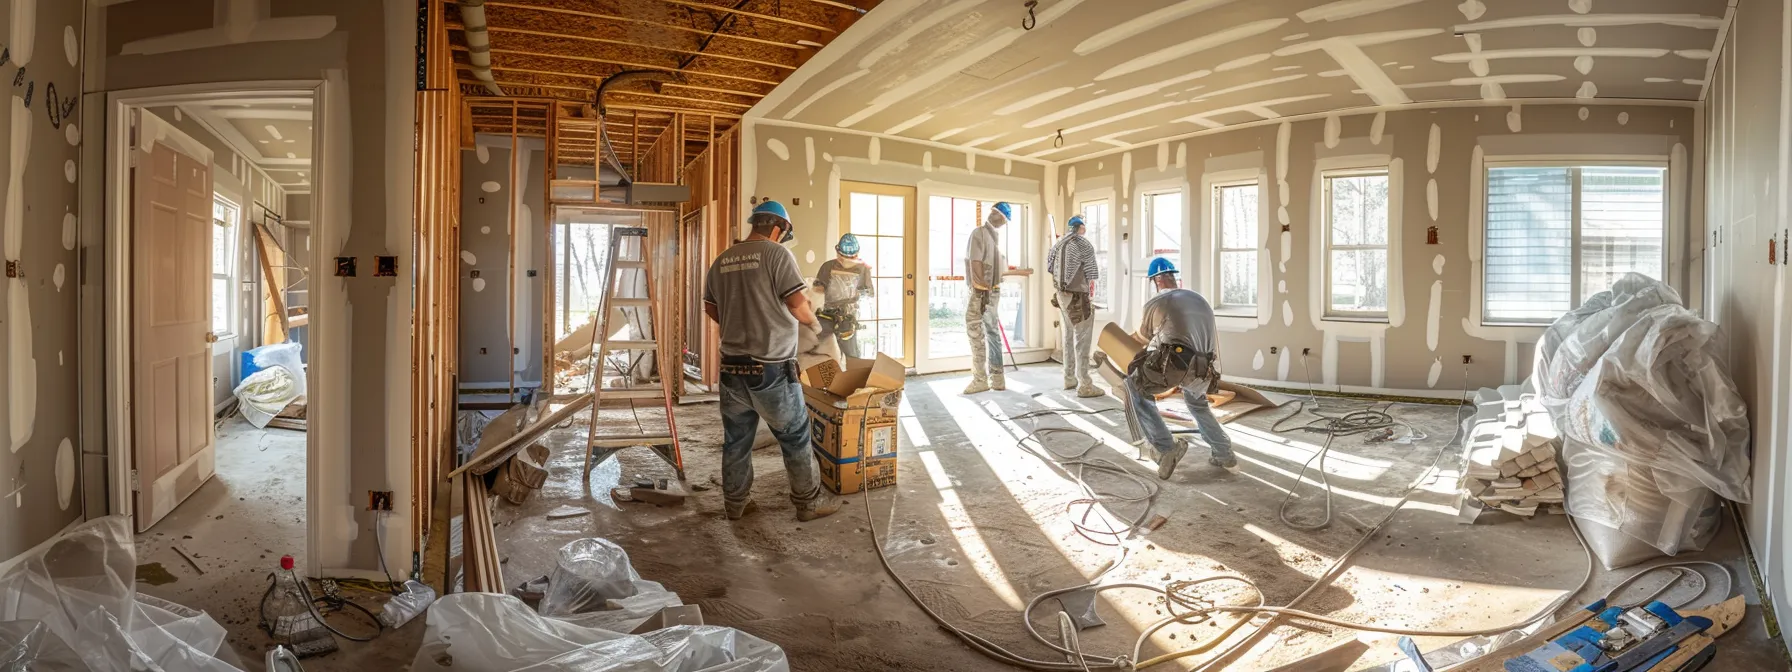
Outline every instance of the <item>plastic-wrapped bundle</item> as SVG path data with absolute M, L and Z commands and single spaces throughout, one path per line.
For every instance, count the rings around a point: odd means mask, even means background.
M 539 615 L 513 596 L 477 593 L 461 593 L 445 596 L 433 604 L 426 614 L 427 630 L 411 669 L 421 672 L 508 672 L 513 670 L 533 672 L 790 672 L 785 652 L 775 645 L 730 628 L 710 626 L 681 626 L 655 631 L 638 637 Z
M 657 611 L 659 604 L 679 605 L 677 596 L 665 590 L 661 584 L 644 580 L 635 572 L 625 550 L 613 542 L 599 538 L 585 538 L 568 543 L 558 551 L 556 566 L 550 577 L 548 590 L 539 604 L 540 613 L 546 616 L 565 616 L 608 609 L 614 605 L 623 608 L 644 601 L 642 620 Z
M 1630 273 L 1620 278 L 1611 289 L 1594 295 L 1577 308 L 1562 316 L 1545 331 L 1537 346 L 1534 367 L 1534 384 L 1547 405 L 1551 399 L 1563 404 L 1617 337 L 1626 331 L 1647 311 L 1662 305 L 1683 306 L 1680 296 L 1670 287 L 1640 274 Z

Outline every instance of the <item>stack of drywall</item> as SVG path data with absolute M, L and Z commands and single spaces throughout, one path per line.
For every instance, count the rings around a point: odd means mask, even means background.
M 1483 509 L 1494 508 L 1516 515 L 1528 517 L 1540 512 L 1563 514 L 1564 482 L 1559 462 L 1559 437 L 1547 411 L 1532 394 L 1526 394 L 1519 386 L 1510 385 L 1495 389 L 1481 389 L 1476 395 L 1477 414 L 1469 420 L 1465 450 L 1465 467 L 1461 481 L 1459 512 L 1465 522 L 1472 522 Z

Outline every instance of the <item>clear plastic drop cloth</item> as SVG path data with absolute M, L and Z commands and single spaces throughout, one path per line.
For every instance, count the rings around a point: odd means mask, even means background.
M 669 592 L 659 583 L 643 580 L 632 566 L 624 549 L 609 540 L 598 538 L 585 538 L 568 543 L 559 550 L 555 567 L 550 575 L 548 589 L 539 605 L 541 615 L 554 617 L 612 610 L 612 602 L 637 605 L 635 611 L 648 610 L 638 617 L 643 620 L 659 610 L 650 604 L 680 604 L 676 595 Z M 645 595 L 647 604 L 641 599 L 630 599 Z
M 733 629 L 713 626 L 677 626 L 642 635 L 629 635 L 539 615 L 514 596 L 480 593 L 456 593 L 437 600 L 427 612 L 424 639 L 411 670 L 421 672 L 789 672 L 788 660 L 780 647 Z
M 132 672 L 148 670 L 179 670 L 185 672 L 225 672 L 239 669 L 215 657 L 225 639 L 225 629 L 205 613 L 135 592 L 135 543 L 127 516 L 111 516 L 84 523 L 28 552 L 0 564 L 0 670 L 69 670 L 85 672 Z

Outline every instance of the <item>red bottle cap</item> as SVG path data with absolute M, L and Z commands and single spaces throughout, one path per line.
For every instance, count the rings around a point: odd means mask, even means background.
M 280 561 L 280 565 L 283 570 L 292 570 L 294 567 L 294 561 L 291 555 L 283 555 Z

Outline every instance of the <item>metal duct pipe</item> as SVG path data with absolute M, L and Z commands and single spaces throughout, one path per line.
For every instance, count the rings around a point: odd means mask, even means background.
M 469 48 L 469 60 L 473 66 L 472 74 L 485 85 L 486 89 L 495 96 L 507 95 L 496 82 L 491 67 L 491 48 L 486 17 L 484 11 L 485 0 L 460 0 L 459 5 L 465 34 Z

